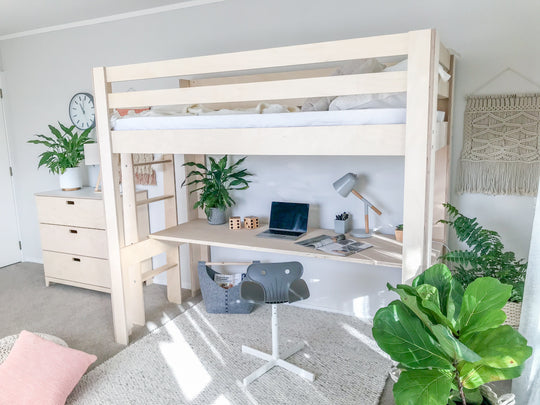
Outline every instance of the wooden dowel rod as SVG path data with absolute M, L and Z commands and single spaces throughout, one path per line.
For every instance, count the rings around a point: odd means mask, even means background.
M 177 266 L 176 262 L 175 264 L 161 266 L 155 269 L 142 274 L 141 278 L 143 282 L 146 281 L 151 278 L 156 276 Z
M 369 234 L 370 231 L 369 226 L 369 216 L 367 213 L 365 216 L 365 233 L 368 234 Z
M 138 206 L 152 203 L 168 199 L 176 197 L 173 195 L 163 195 L 165 196 L 161 196 L 143 200 L 137 201 L 136 205 Z
M 382 214 L 380 210 L 378 209 L 366 199 L 360 194 L 357 191 L 353 189 L 352 192 L 352 193 L 360 199 L 364 201 L 371 209 L 379 215 L 381 215 Z
M 172 160 L 171 159 L 168 159 L 164 160 L 156 160 L 149 162 L 143 162 L 133 163 L 133 166 L 144 166 L 158 164 L 163 164 L 172 162 Z

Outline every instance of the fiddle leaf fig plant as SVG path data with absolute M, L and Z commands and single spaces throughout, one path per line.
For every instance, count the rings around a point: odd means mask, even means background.
M 67 127 L 59 122 L 59 126 L 62 131 L 51 125 L 48 126 L 52 136 L 40 134 L 35 135 L 36 139 L 29 140 L 28 143 L 45 145 L 48 149 L 39 155 L 40 159 L 37 167 L 46 166 L 52 174 L 63 174 L 69 168 L 77 167 L 84 158 L 84 145 L 95 142 L 89 135 L 93 128 L 89 128 L 80 133 L 74 131 L 75 127 L 74 125 Z
M 414 279 L 411 285 L 398 285 L 394 287 L 388 284 L 388 288 L 398 294 L 400 299 L 377 311 L 374 319 L 372 332 L 377 344 L 396 361 L 401 372 L 393 391 L 396 405 L 481 404 L 483 400 L 479 387 L 489 382 L 516 378 L 521 374 L 524 362 L 531 356 L 532 350 L 523 336 L 509 325 L 502 325 L 506 317 L 502 309 L 510 297 L 512 286 L 503 284 L 493 277 L 476 278 L 465 290 L 453 276 L 445 264 L 436 264 Z
M 246 157 L 241 158 L 235 163 L 228 165 L 228 156 L 226 155 L 217 161 L 213 157 L 209 157 L 209 164 L 205 166 L 201 163 L 189 162 L 184 163 L 184 166 L 193 167 L 197 168 L 188 173 L 182 185 L 194 185 L 199 186 L 191 191 L 191 193 L 200 191 L 199 200 L 194 204 L 193 208 L 202 208 L 208 216 L 210 208 L 214 208 L 225 209 L 234 205 L 235 201 L 230 195 L 230 191 L 235 190 L 243 190 L 248 188 L 250 181 L 245 178 L 253 175 L 246 170 L 238 168 L 244 161 Z

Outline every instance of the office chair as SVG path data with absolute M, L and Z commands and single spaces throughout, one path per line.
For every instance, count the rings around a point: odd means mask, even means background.
M 255 371 L 243 380 L 244 385 L 247 385 L 274 367 L 280 366 L 312 382 L 315 380 L 315 375 L 290 363 L 285 360 L 303 348 L 305 343 L 300 342 L 291 348 L 280 353 L 279 346 L 277 304 L 299 301 L 309 297 L 309 292 L 306 282 L 301 279 L 303 272 L 303 265 L 298 262 L 286 262 L 282 263 L 252 263 L 247 270 L 247 275 L 241 286 L 241 297 L 250 302 L 272 304 L 272 355 L 243 345 L 242 352 L 249 354 L 268 361 L 267 363 Z

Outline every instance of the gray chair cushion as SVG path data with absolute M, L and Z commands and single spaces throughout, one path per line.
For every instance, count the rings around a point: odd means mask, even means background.
M 303 267 L 301 263 L 297 262 L 284 262 L 282 263 L 256 263 L 252 264 L 248 267 L 246 280 L 242 284 L 240 292 L 242 298 L 252 302 L 263 303 L 278 303 L 293 302 L 304 299 L 309 298 L 309 291 L 306 283 L 301 278 L 303 271 Z

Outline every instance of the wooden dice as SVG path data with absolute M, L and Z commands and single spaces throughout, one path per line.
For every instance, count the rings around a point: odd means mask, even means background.
M 229 229 L 234 230 L 242 229 L 241 228 L 241 218 L 238 216 L 234 216 L 229 218 Z
M 244 222 L 245 228 L 250 229 L 254 229 L 259 227 L 259 218 L 255 216 L 248 216 L 244 218 Z

